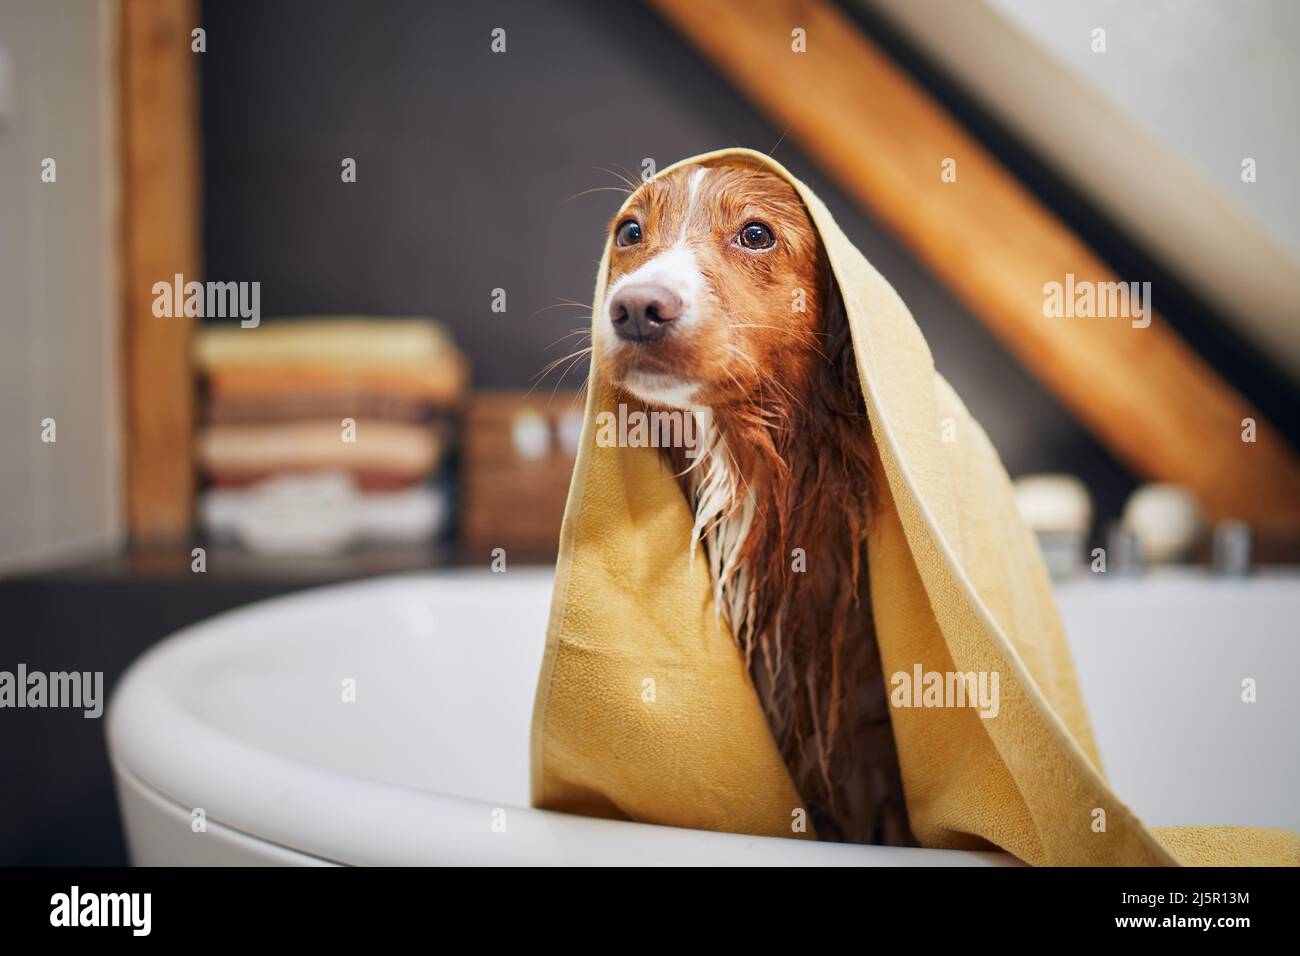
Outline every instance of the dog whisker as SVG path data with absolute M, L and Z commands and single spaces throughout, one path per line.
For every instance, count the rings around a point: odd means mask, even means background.
M 566 198 L 564 202 L 570 202 L 576 199 L 596 192 L 607 191 L 617 192 L 623 195 L 630 195 L 634 190 L 623 187 L 607 186 L 599 186 L 597 187 L 592 187 L 574 194 Z
M 634 179 L 630 171 L 625 170 L 620 172 L 601 166 L 594 166 L 593 169 L 606 173 L 618 179 L 624 183 L 629 194 L 639 188 L 641 184 Z
M 532 392 L 545 376 L 563 363 L 578 359 L 592 352 L 593 346 L 587 346 L 549 362 L 540 372 L 533 376 L 534 384 L 530 389 L 528 395 Z

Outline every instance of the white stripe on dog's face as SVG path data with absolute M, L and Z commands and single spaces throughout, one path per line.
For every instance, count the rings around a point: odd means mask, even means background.
M 709 169 L 701 167 L 692 173 L 688 188 L 687 210 L 684 217 L 678 240 L 679 245 L 685 244 L 688 226 L 694 217 L 698 208 L 699 192 L 699 186 Z
M 687 330 L 699 318 L 701 302 L 712 293 L 700 269 L 698 259 L 687 242 L 688 230 L 699 209 L 700 184 L 709 170 L 702 167 L 692 172 L 689 182 L 686 207 L 674 245 L 650 259 L 634 270 L 623 275 L 608 289 L 600 310 L 603 318 L 598 327 L 606 348 L 612 350 L 626 344 L 615 338 L 607 305 L 626 285 L 649 284 L 661 285 L 679 297 L 683 305 L 682 315 L 677 321 L 682 330 Z

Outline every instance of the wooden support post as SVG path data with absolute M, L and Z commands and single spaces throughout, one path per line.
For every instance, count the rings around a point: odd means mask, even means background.
M 199 25 L 195 0 L 122 0 L 120 8 L 122 195 L 122 275 L 126 408 L 125 431 L 128 527 L 135 540 L 178 539 L 190 533 L 194 491 L 193 455 L 194 385 L 191 363 L 192 318 L 154 316 L 152 285 L 181 273 L 187 281 L 201 278 L 196 54 L 191 52 L 191 31 Z

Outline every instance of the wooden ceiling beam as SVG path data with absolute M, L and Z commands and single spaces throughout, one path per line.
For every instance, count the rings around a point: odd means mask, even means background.
M 1210 519 L 1240 518 L 1265 531 L 1300 534 L 1300 458 L 1275 429 L 1179 337 L 1158 312 L 1141 329 L 1125 318 L 1048 317 L 1043 313 L 1047 283 L 1122 281 L 1089 248 L 830 1 L 807 0 L 737 3 L 726 0 L 649 0 L 728 79 L 903 242 L 1114 455 L 1141 477 L 1184 484 L 1198 495 Z M 944 160 L 955 160 L 956 181 L 941 178 Z M 795 30 L 802 30 L 806 52 L 796 52 Z

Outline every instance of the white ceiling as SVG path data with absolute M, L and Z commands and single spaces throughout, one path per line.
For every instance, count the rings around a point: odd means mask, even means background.
M 860 0 L 899 28 L 1104 211 L 1155 253 L 1294 379 L 1300 382 L 1300 175 L 1296 174 L 1300 143 L 1300 58 L 1293 53 L 1300 40 L 1300 3 L 1289 0 L 1079 0 L 1068 4 L 1026 0 Z M 1241 182 L 1244 157 L 1256 160 L 1257 182 Z M 1093 52 L 1093 30 L 1106 30 L 1106 52 Z

